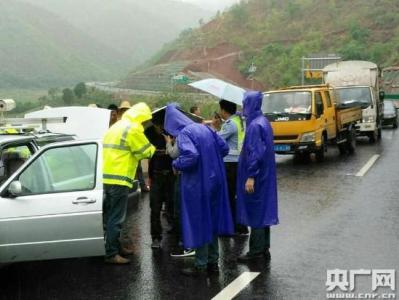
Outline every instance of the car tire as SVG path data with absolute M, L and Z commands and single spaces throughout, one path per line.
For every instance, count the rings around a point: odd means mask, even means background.
M 395 120 L 393 124 L 393 128 L 396 129 L 398 128 L 398 120 Z

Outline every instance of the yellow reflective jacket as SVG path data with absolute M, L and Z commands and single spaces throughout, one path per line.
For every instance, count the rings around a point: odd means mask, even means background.
M 103 142 L 103 183 L 132 187 L 139 161 L 146 158 L 151 158 L 155 151 L 155 147 L 150 144 L 144 133 L 144 129 L 142 123 L 151 119 L 152 117 L 150 109 L 145 103 L 140 103 L 133 106 L 123 114 L 122 119 L 114 124 L 106 133 Z

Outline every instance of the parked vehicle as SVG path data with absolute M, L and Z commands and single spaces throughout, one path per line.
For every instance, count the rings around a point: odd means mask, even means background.
M 380 99 L 379 92 L 379 78 L 377 65 L 371 62 L 363 61 L 342 61 L 326 66 L 323 70 L 323 79 L 325 83 L 334 86 L 337 92 L 337 97 L 339 97 L 341 102 L 352 101 L 357 101 L 361 103 L 363 109 L 362 114 L 362 118 L 356 126 L 357 135 L 369 137 L 370 142 L 373 143 L 381 136 L 383 109 L 383 99 Z
M 397 110 L 393 102 L 391 101 L 385 101 L 384 104 L 384 110 L 383 121 L 383 125 L 392 125 L 394 129 L 398 128 L 398 115 Z
M 398 110 L 399 108 L 399 66 L 395 66 L 397 67 L 388 67 L 383 69 L 382 71 L 382 75 L 381 86 L 385 94 L 385 99 L 392 101 L 395 105 Z
M 0 186 L 0 263 L 73 257 L 104 255 L 104 242 L 102 218 L 103 189 L 102 184 L 102 143 L 95 141 L 71 141 L 67 142 L 50 144 L 40 149 Z
M 337 144 L 341 153 L 354 153 L 356 145 L 356 131 L 355 126 L 357 121 L 361 120 L 361 108 L 356 102 L 344 103 L 336 103 L 332 89 L 327 85 L 316 85 L 314 86 L 298 86 L 275 91 L 266 92 L 264 95 L 262 110 L 271 123 L 274 132 L 275 152 L 279 154 L 293 154 L 308 155 L 311 153 L 315 153 L 317 161 L 322 161 L 327 150 L 327 146 L 331 144 Z

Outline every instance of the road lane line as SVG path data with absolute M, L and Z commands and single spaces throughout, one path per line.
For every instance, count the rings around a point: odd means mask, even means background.
M 375 155 L 373 155 L 360 171 L 354 176 L 358 177 L 363 177 L 370 169 L 379 158 L 381 156 L 377 154 Z
M 218 294 L 213 298 L 211 299 L 214 300 L 227 300 L 232 299 L 240 292 L 253 280 L 261 273 L 258 272 L 244 272 L 237 278 L 226 287 Z

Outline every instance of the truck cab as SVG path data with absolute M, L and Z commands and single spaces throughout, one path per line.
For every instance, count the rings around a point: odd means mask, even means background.
M 326 66 L 323 70 L 323 81 L 327 84 L 334 86 L 337 92 L 337 98 L 341 98 L 340 101 L 356 101 L 362 104 L 362 118 L 356 126 L 356 131 L 358 136 L 367 136 L 372 144 L 381 137 L 383 112 L 383 102 L 379 95 L 379 75 L 378 66 L 372 62 L 362 61 L 342 61 Z
M 334 97 L 334 94 L 328 85 L 319 85 L 315 86 L 302 86 L 292 87 L 280 90 L 267 92 L 264 95 L 262 110 L 270 122 L 274 132 L 275 152 L 279 154 L 306 154 L 315 153 L 317 161 L 323 160 L 328 144 L 337 143 L 343 152 L 347 150 L 349 145 L 351 149 L 350 152 L 354 150 L 353 140 L 355 133 L 355 122 L 360 119 L 360 108 L 347 108 L 343 110 L 337 109 Z
M 383 111 L 382 104 L 379 100 L 376 94 L 374 89 L 370 86 L 347 86 L 345 87 L 336 87 L 337 97 L 342 101 L 351 101 L 356 100 L 361 104 L 362 108 L 362 120 L 359 121 L 356 126 L 356 131 L 358 136 L 367 136 L 372 144 L 381 136 L 381 131 L 382 121 L 381 114 Z

